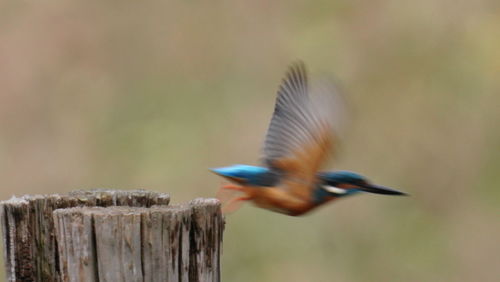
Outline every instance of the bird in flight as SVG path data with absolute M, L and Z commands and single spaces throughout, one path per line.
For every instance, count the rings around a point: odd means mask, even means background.
M 302 215 L 324 204 L 343 197 L 367 192 L 388 195 L 406 195 L 405 193 L 386 187 L 375 184 L 359 174 L 348 171 L 320 171 L 321 167 L 331 155 L 337 135 L 342 107 L 337 90 L 325 81 L 310 85 L 304 63 L 296 62 L 290 66 L 278 90 L 274 112 L 264 141 L 262 166 L 236 165 L 212 169 L 213 172 L 229 180 L 232 183 L 222 186 L 218 194 L 220 199 L 222 193 L 230 191 L 241 191 L 245 196 L 229 199 L 223 206 L 223 212 L 227 213 L 235 210 L 245 202 L 252 202 L 259 207 L 292 216 Z

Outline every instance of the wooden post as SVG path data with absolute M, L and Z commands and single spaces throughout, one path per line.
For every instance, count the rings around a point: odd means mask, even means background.
M 220 256 L 223 226 L 224 225 L 219 202 L 214 199 L 197 199 L 183 205 L 167 206 L 169 199 L 168 195 L 143 191 L 95 191 L 71 193 L 67 195 L 31 196 L 16 198 L 1 203 L 0 209 L 4 239 L 4 252 L 7 280 L 12 281 L 220 281 Z

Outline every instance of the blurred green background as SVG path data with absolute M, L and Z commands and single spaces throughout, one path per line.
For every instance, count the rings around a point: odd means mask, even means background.
M 297 59 L 305 60 L 312 72 L 335 74 L 345 90 L 353 114 L 334 167 L 361 172 L 376 182 L 410 192 L 413 197 L 399 198 L 365 195 L 337 202 L 304 217 L 293 218 L 247 206 L 227 218 L 223 259 L 223 281 L 498 281 L 500 274 L 500 2 L 496 0 L 462 1 L 196 1 L 1 1 L 0 11 L 0 199 L 30 193 L 52 193 L 84 188 L 142 188 L 171 193 L 174 202 L 184 202 L 196 197 L 213 197 L 222 180 L 209 172 L 207 168 L 238 163 L 257 164 L 260 148 L 274 105 L 275 92 L 288 64 Z

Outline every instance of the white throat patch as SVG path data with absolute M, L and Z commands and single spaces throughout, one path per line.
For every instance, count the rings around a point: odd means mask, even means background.
M 348 191 L 345 189 L 343 189 L 338 187 L 326 185 L 325 185 L 323 186 L 322 187 L 322 188 L 329 192 L 337 194 L 344 194 Z

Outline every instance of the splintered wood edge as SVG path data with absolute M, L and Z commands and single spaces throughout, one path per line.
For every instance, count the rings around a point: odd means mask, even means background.
M 0 202 L 0 204 L 15 205 L 21 205 L 26 204 L 29 202 L 23 197 L 16 197 L 14 194 L 9 200 L 5 200 Z
M 198 198 L 186 203 L 166 206 L 162 205 L 154 205 L 148 208 L 146 207 L 113 206 L 103 207 L 90 207 L 82 206 L 57 209 L 53 211 L 54 216 L 59 215 L 79 213 L 87 215 L 118 215 L 139 214 L 159 212 L 169 212 L 184 211 L 188 210 L 208 207 L 212 207 L 216 210 L 220 210 L 221 205 L 219 200 L 212 198 Z
M 170 195 L 166 193 L 146 190 L 142 189 L 128 190 L 100 189 L 92 189 L 90 190 L 79 190 L 71 191 L 67 193 L 53 194 L 23 195 L 19 197 L 14 194 L 9 200 L 0 201 L 0 206 L 20 206 L 27 205 L 31 202 L 36 201 L 60 201 L 64 200 L 73 201 L 78 201 L 80 205 L 90 202 L 88 201 L 109 200 L 112 204 L 116 204 L 119 201 L 130 200 L 149 199 L 151 205 L 168 205 L 170 201 Z
M 196 211 L 201 210 L 205 210 L 208 208 L 214 211 L 219 211 L 220 213 L 221 208 L 221 204 L 219 200 L 214 198 L 197 198 L 192 200 L 188 203 L 191 207 L 192 207 L 194 212 L 196 213 Z
M 191 205 L 198 206 L 215 206 L 220 205 L 220 201 L 218 199 L 212 198 L 198 198 L 194 199 L 189 202 Z

